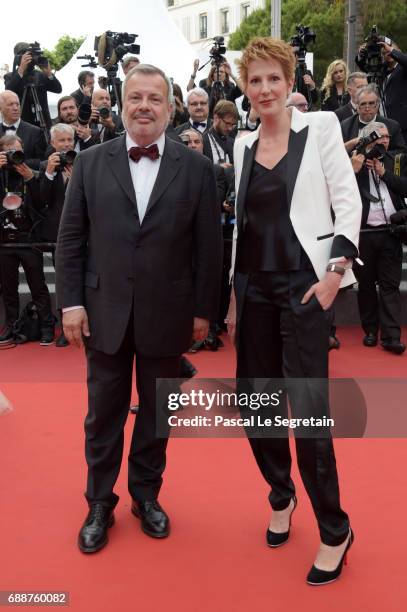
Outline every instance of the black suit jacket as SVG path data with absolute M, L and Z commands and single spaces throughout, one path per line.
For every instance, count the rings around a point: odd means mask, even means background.
M 337 116 L 339 121 L 341 122 L 351 117 L 356 113 L 353 112 L 353 108 L 351 103 L 350 101 L 346 104 L 338 108 L 334 111 Z
M 402 134 L 400 126 L 397 121 L 383 117 L 378 114 L 375 121 L 383 123 L 387 126 L 390 138 L 389 150 L 394 151 L 407 152 L 407 147 Z M 343 137 L 345 143 L 354 138 L 357 138 L 359 131 L 358 123 L 360 115 L 356 114 L 340 123 Z
M 64 181 L 62 172 L 58 172 L 52 181 L 46 175 L 47 160 L 41 163 L 40 179 L 40 191 L 44 218 L 40 226 L 39 232 L 43 241 L 56 242 L 57 238 L 59 225 L 63 209 L 67 185 Z M 50 153 L 55 150 L 53 148 Z
M 407 197 L 407 159 L 406 155 L 402 155 L 400 161 L 400 176 L 394 175 L 394 154 L 387 152 L 383 160 L 385 172 L 381 180 L 387 185 L 393 204 L 396 210 L 407 208 L 403 198 Z M 370 208 L 370 196 L 369 174 L 365 165 L 356 176 L 362 201 L 362 213 L 361 226 L 362 228 L 366 226 Z M 375 191 L 370 195 L 377 196 Z
M 222 259 L 221 230 L 218 199 L 213 197 L 216 187 L 213 165 L 205 157 L 167 138 L 158 174 L 143 221 L 140 225 L 135 194 L 130 172 L 125 135 L 107 143 L 88 149 L 77 156 L 68 189 L 60 226 L 56 254 L 57 301 L 60 308 L 83 304 L 87 308 L 91 335 L 88 342 L 91 348 L 110 354 L 116 353 L 124 339 L 130 315 L 133 311 L 135 344 L 140 354 L 153 357 L 179 355 L 187 350 L 191 343 L 194 316 L 214 320 L 217 314 Z
M 48 107 L 47 92 L 62 93 L 62 85 L 56 77 L 50 78 L 40 71 L 34 70 L 33 75 L 35 88 L 37 92 L 39 102 L 43 111 L 45 123 L 48 129 L 51 127 L 52 123 Z M 17 70 L 15 72 L 4 75 L 5 89 L 13 91 L 18 95 L 21 104 L 27 86 L 29 82 L 26 74 L 21 78 Z M 21 113 L 22 119 L 34 125 L 38 125 L 35 115 L 32 110 L 33 101 L 31 93 L 27 88 L 27 91 Z
M 40 161 L 45 158 L 46 143 L 43 131 L 39 128 L 24 121 L 20 120 L 20 123 L 16 132 L 17 136 L 22 140 L 26 163 L 32 168 L 38 170 L 40 166 Z M 2 137 L 5 133 L 0 123 L 0 137 Z
M 211 142 L 209 136 L 210 132 L 215 139 L 220 153 L 223 151 L 227 153 L 231 164 L 233 164 L 233 155 L 234 139 L 228 136 L 225 140 L 221 141 L 220 137 L 218 137 L 213 131 L 207 130 L 203 135 L 203 152 L 205 156 L 209 158 L 212 162 L 214 161 L 213 156 Z M 218 162 L 218 160 L 215 161 Z

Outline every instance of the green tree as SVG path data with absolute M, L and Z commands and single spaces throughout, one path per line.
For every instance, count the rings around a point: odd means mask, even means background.
M 269 36 L 271 29 L 271 20 L 270 16 L 271 6 L 271 0 L 266 0 L 266 5 L 265 9 L 258 9 L 254 11 L 243 21 L 238 29 L 231 34 L 228 47 L 232 50 L 242 50 L 254 36 Z
M 44 54 L 49 60 L 52 66 L 55 70 L 59 70 L 69 62 L 69 61 L 77 51 L 84 41 L 85 37 L 74 38 L 64 34 L 58 41 L 53 51 L 44 49 Z

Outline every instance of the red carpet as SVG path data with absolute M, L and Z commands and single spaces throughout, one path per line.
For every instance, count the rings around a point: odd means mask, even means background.
M 247 611 L 355 611 L 400 612 L 407 609 L 405 565 L 407 482 L 407 446 L 405 440 L 337 440 L 336 445 L 344 508 L 350 513 L 356 539 L 339 582 L 319 589 L 307 586 L 304 580 L 318 546 L 318 534 L 309 503 L 295 467 L 293 473 L 298 489 L 299 506 L 294 516 L 291 542 L 276 551 L 265 546 L 265 532 L 270 512 L 267 500 L 267 489 L 255 465 L 246 439 L 172 439 L 169 444 L 168 463 L 161 500 L 171 517 L 173 528 L 170 539 L 157 542 L 145 536 L 129 510 L 125 461 L 116 490 L 121 497 L 107 548 L 95 555 L 83 556 L 76 547 L 76 536 L 87 510 L 83 492 L 86 477 L 83 453 L 83 420 L 86 408 L 85 366 L 83 355 L 74 348 L 59 349 L 31 344 L 0 352 L 1 388 L 16 406 L 13 413 L 0 417 L 1 461 L 0 590 L 70 591 L 70 610 L 95 612 L 114 611 L 240 612 Z M 362 348 L 360 329 L 338 330 L 343 347 L 331 354 L 331 376 L 406 377 L 407 356 L 392 356 L 379 349 Z M 228 346 L 217 353 L 201 353 L 192 357 L 202 377 L 234 376 L 233 350 Z M 127 445 L 133 420 L 130 415 L 127 427 Z

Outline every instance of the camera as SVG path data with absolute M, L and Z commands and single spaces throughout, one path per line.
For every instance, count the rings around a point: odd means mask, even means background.
M 16 61 L 18 65 L 20 65 L 23 54 L 29 52 L 32 56 L 32 60 L 29 64 L 27 68 L 28 71 L 33 71 L 36 65 L 41 68 L 48 65 L 48 60 L 43 54 L 40 44 L 41 43 L 35 42 L 28 45 L 27 48 L 21 50 L 21 51 L 16 57 Z
M 373 131 L 369 136 L 360 138 L 360 139 L 354 150 L 355 150 L 357 154 L 362 154 L 366 156 L 366 147 L 368 146 L 380 138 L 380 135 L 375 131 Z
M 384 156 L 386 152 L 386 147 L 382 144 L 375 144 L 369 151 L 365 153 L 365 156 L 366 160 L 371 160 L 375 159 L 379 160 L 383 159 Z
M 58 154 L 60 159 L 59 168 L 57 169 L 62 170 L 68 165 L 73 165 L 75 159 L 77 154 L 74 150 L 69 150 L 67 151 L 59 152 Z
M 88 125 L 91 116 L 92 110 L 91 105 L 88 103 L 82 103 L 78 108 L 78 123 L 81 125 Z
M 314 31 L 311 30 L 309 26 L 304 26 L 300 23 L 296 28 L 296 32 L 295 36 L 291 37 L 290 43 L 299 61 L 305 61 L 305 57 L 308 50 L 307 48 L 311 43 L 315 43 L 316 39 L 316 35 Z
M 372 74 L 376 74 L 382 70 L 385 63 L 382 54 L 382 48 L 379 42 L 384 42 L 390 45 L 393 41 L 388 37 L 379 35 L 378 29 L 375 24 L 371 29 L 369 35 L 365 38 L 366 48 L 361 50 L 360 55 L 365 60 L 367 72 Z
M 214 64 L 220 64 L 226 61 L 224 55 L 226 52 L 226 48 L 224 38 L 223 36 L 217 36 L 213 38 L 214 44 L 212 48 L 210 49 L 209 54 Z
M 111 113 L 111 111 L 108 107 L 104 106 L 98 108 L 98 110 L 100 118 L 104 119 L 108 119 Z
M 9 150 L 4 152 L 6 155 L 7 161 L 10 166 L 13 165 L 19 165 L 23 164 L 25 160 L 25 156 L 23 151 L 19 150 Z
M 115 65 L 128 53 L 139 54 L 140 52 L 140 45 L 134 44 L 138 35 L 134 34 L 122 33 L 110 31 L 107 31 L 100 36 L 95 37 L 94 47 L 95 53 L 98 58 L 99 63 L 106 69 L 110 68 Z

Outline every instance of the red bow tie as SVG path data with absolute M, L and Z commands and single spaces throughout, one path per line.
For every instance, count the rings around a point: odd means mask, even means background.
M 154 144 L 149 147 L 131 147 L 129 150 L 129 155 L 132 160 L 136 162 L 140 161 L 141 157 L 145 156 L 154 161 L 159 158 L 159 150 L 157 144 Z

